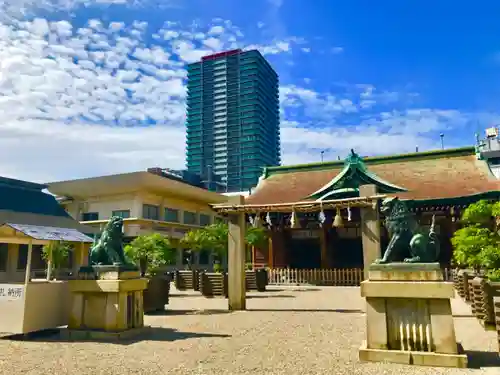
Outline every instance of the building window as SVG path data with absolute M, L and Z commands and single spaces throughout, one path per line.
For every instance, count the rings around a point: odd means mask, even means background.
M 200 225 L 201 226 L 207 226 L 211 224 L 211 219 L 210 215 L 202 214 L 200 214 L 200 219 L 199 217 Z
M 168 222 L 179 222 L 179 210 L 177 209 L 165 208 L 164 216 L 164 220 Z
M 1 272 L 5 272 L 7 270 L 8 258 L 8 244 L 6 243 L 0 243 L 0 270 Z
M 26 269 L 27 263 L 28 249 L 28 245 L 26 245 L 22 244 L 24 245 L 19 245 L 18 259 L 17 264 L 17 268 L 18 270 L 22 270 Z
M 196 225 L 197 223 L 197 217 L 196 213 L 185 211 L 184 214 L 184 224 L 192 225 Z
M 130 218 L 130 210 L 114 210 L 116 211 L 112 211 L 112 216 L 115 216 L 123 218 L 123 219 Z
M 98 212 L 90 212 L 86 213 L 83 213 L 82 216 L 82 221 L 94 221 L 99 220 L 99 216 Z
M 143 219 L 159 220 L 159 206 L 154 205 L 144 204 L 143 207 Z

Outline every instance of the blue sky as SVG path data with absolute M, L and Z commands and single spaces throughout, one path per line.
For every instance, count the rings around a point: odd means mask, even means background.
M 185 70 L 185 65 L 207 54 L 231 48 L 259 48 L 280 75 L 280 88 L 283 162 L 287 164 L 320 160 L 322 150 L 326 159 L 343 158 L 352 147 L 364 155 L 379 155 L 440 148 L 440 132 L 446 147 L 472 145 L 475 134 L 499 122 L 498 98 L 500 88 L 500 2 L 480 1 L 472 6 L 450 1 L 373 1 L 233 0 L 6 0 L 0 6 L 0 175 L 40 181 L 47 181 L 140 170 L 153 166 L 180 168 L 184 167 Z

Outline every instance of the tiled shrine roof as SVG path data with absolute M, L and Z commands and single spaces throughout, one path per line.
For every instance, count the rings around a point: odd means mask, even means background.
M 371 173 L 392 184 L 403 188 L 408 191 L 389 194 L 405 199 L 419 201 L 444 202 L 448 203 L 465 199 L 495 198 L 500 196 L 500 181 L 493 176 L 486 162 L 477 158 L 474 147 L 461 148 L 381 157 L 369 157 L 363 159 L 367 169 Z M 253 193 L 244 202 L 248 204 L 264 204 L 281 203 L 307 200 L 311 194 L 319 190 L 335 178 L 344 167 L 344 161 L 330 162 L 266 168 L 263 177 Z

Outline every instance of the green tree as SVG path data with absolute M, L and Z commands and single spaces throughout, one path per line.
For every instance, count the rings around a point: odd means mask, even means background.
M 227 256 L 228 248 L 228 237 L 229 235 L 228 224 L 222 222 L 218 222 L 205 227 L 185 233 L 184 237 L 181 241 L 184 247 L 188 248 L 194 251 L 211 250 L 219 261 L 223 259 Z M 257 227 L 249 227 L 246 232 L 245 239 L 246 244 L 257 247 L 262 246 L 266 243 L 269 234 L 265 228 Z
M 50 262 L 53 270 L 56 271 L 63 267 L 69 258 L 69 254 L 72 250 L 72 246 L 70 243 L 63 241 L 50 241 L 49 244 L 43 246 L 42 251 L 42 258 L 48 263 Z
M 500 241 L 500 237 L 498 233 L 495 219 L 500 213 L 500 204 L 482 200 L 469 206 L 463 213 L 462 217 L 463 227 L 455 232 L 452 238 L 452 244 L 454 248 L 453 255 L 455 262 L 460 266 L 471 267 L 477 271 L 482 268 L 487 269 L 487 276 L 492 279 L 500 275 L 500 253 L 499 249 Z
M 134 262 L 140 266 L 143 275 L 147 272 L 150 274 L 155 274 L 158 270 L 160 268 L 167 265 L 175 264 L 176 258 L 176 249 L 171 244 L 170 240 L 166 237 L 158 233 L 155 233 L 147 235 L 142 235 L 137 237 L 123 249 L 128 259 Z
M 184 247 L 194 251 L 208 250 L 213 251 L 217 259 L 220 260 L 226 256 L 228 245 L 228 225 L 222 222 L 218 222 L 199 229 L 193 230 L 186 233 L 181 241 L 181 243 Z
M 262 247 L 266 245 L 267 244 L 268 236 L 268 230 L 262 227 L 256 227 L 250 226 L 252 227 L 247 228 L 245 239 L 247 244 L 251 246 L 257 247 Z

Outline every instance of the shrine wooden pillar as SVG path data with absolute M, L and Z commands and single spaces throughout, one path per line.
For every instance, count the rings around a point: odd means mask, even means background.
M 246 310 L 246 305 L 245 261 L 246 259 L 245 237 L 246 225 L 245 214 L 242 212 L 229 215 L 228 232 L 228 306 L 229 310 Z M 227 203 L 234 205 L 244 205 L 244 196 L 236 196 L 229 199 Z
M 361 229 L 363 252 L 364 280 L 368 279 L 368 270 L 370 265 L 377 259 L 381 257 L 381 232 L 378 208 L 366 207 L 361 208 Z M 360 197 L 368 197 L 377 195 L 377 187 L 374 185 L 364 185 L 359 187 Z

